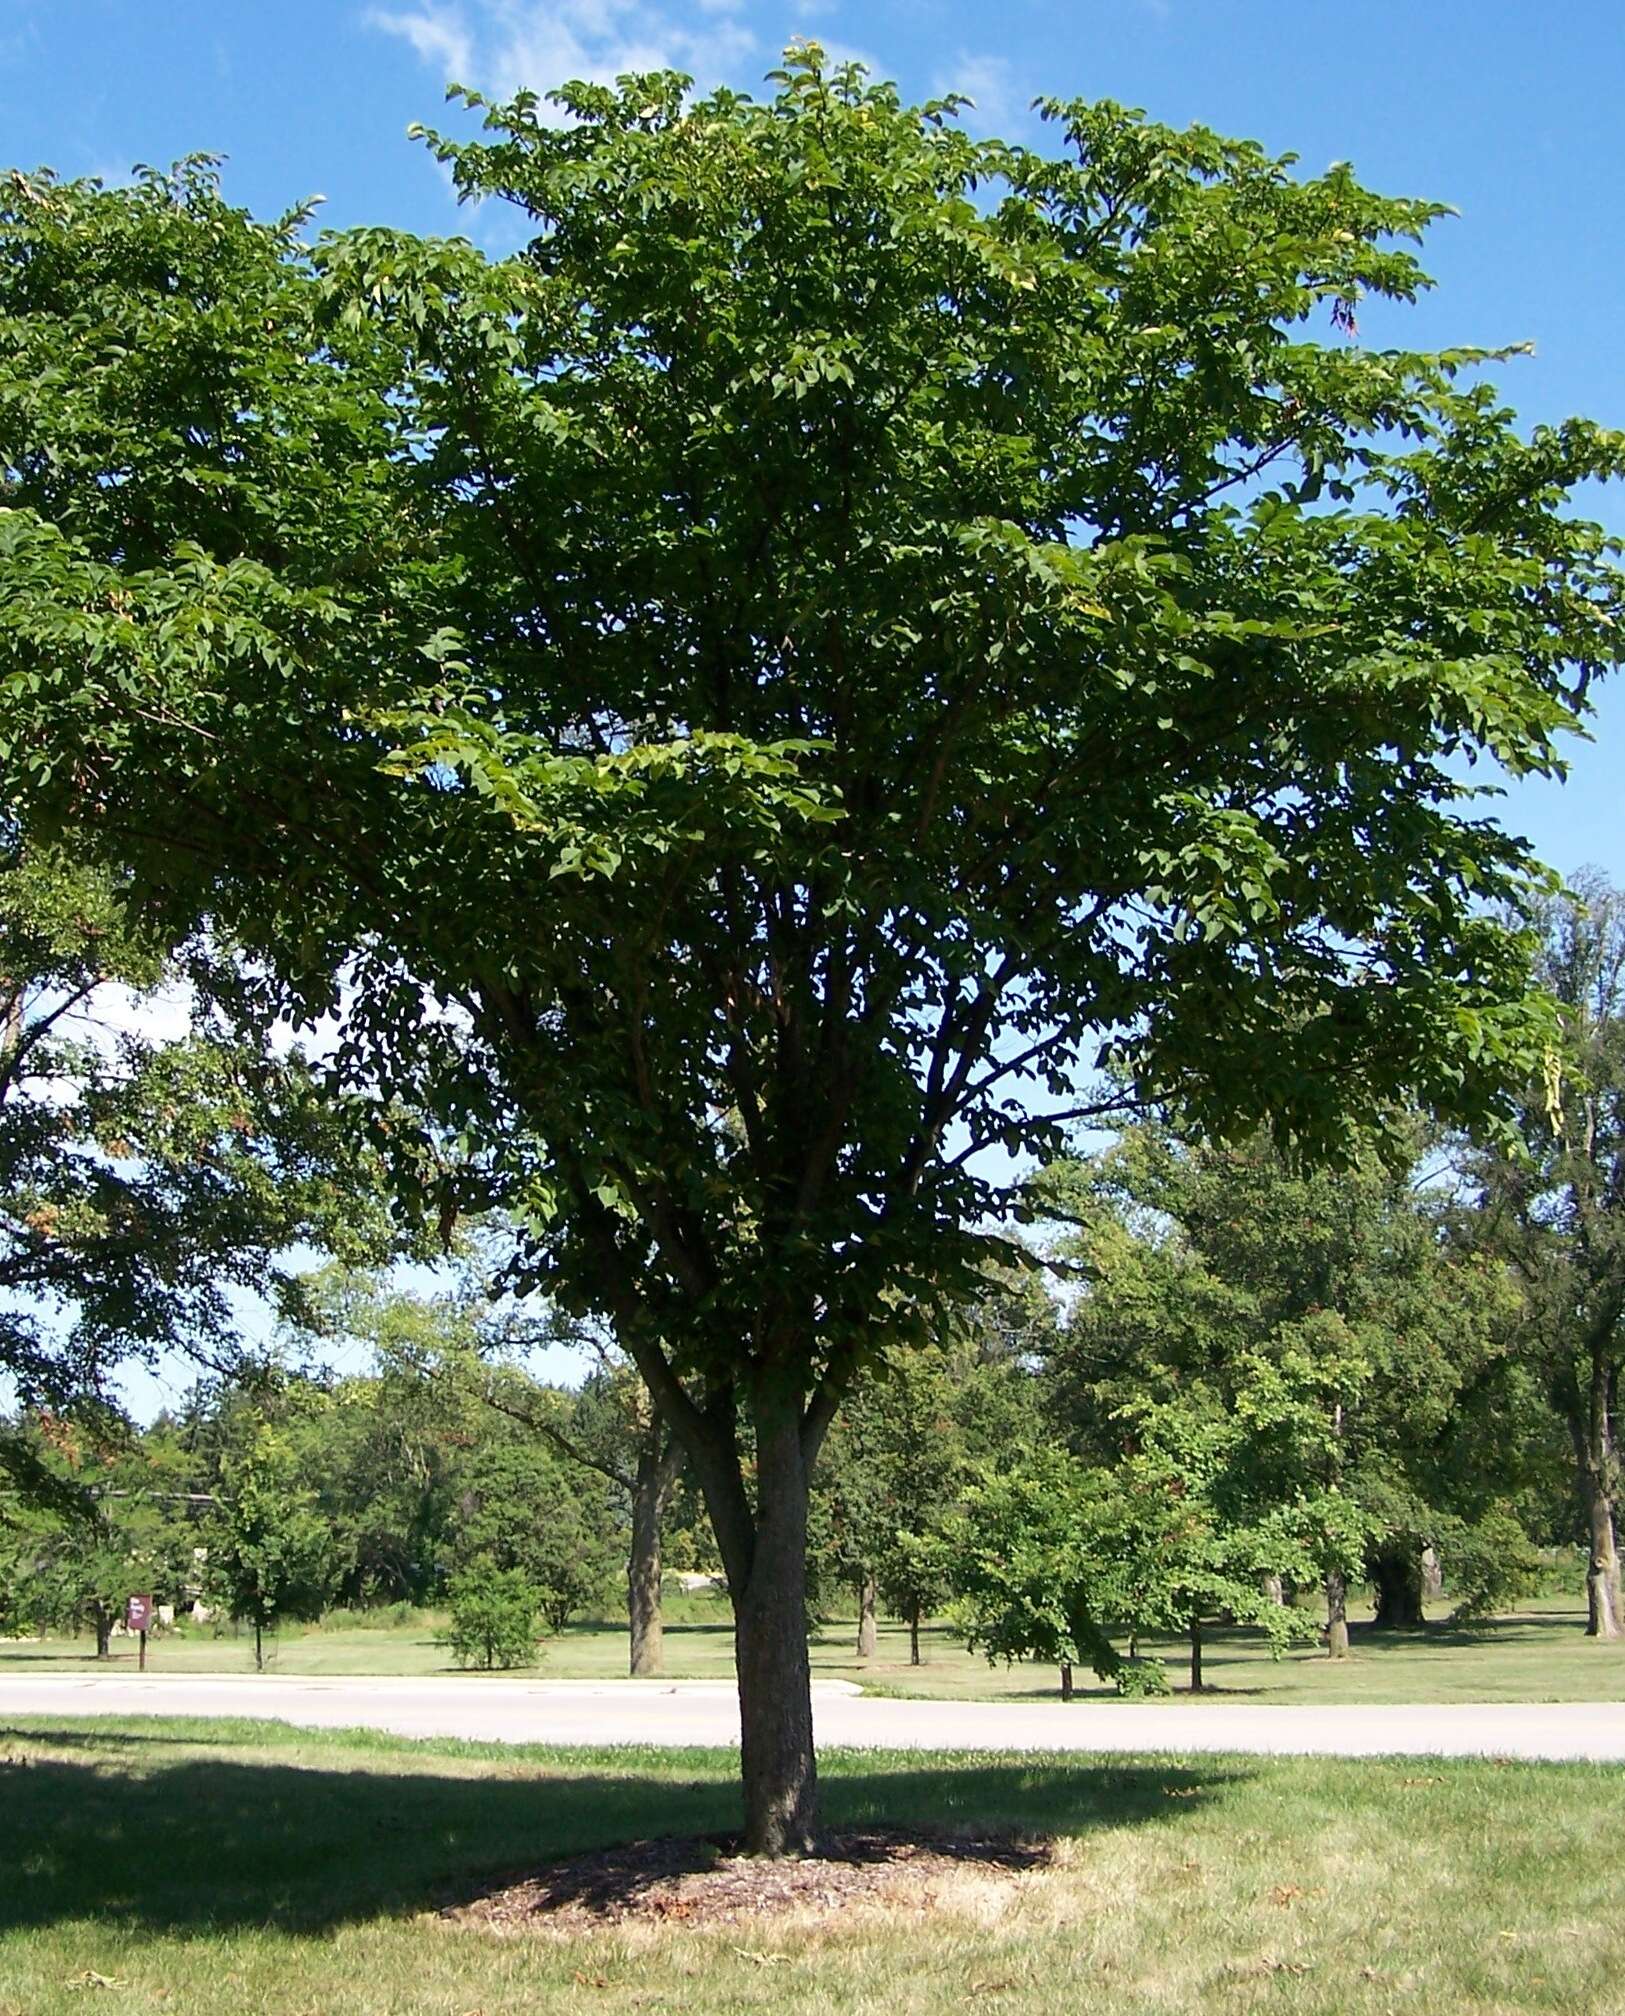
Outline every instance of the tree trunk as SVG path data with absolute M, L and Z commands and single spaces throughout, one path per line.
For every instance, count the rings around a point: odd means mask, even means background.
M 1260 1578 L 1262 1591 L 1268 1601 L 1275 1606 L 1285 1606 L 1285 1597 L 1282 1577 L 1277 1573 L 1267 1573 Z
M 859 1611 L 857 1645 L 857 1657 L 867 1660 L 876 1656 L 878 1639 L 877 1632 L 877 1590 L 874 1574 L 866 1569 L 859 1579 Z
M 256 1671 L 264 1672 L 262 1626 L 260 1621 L 256 1618 L 254 1627 L 255 1661 Z
M 813 1849 L 817 1799 L 806 1612 L 806 1546 L 809 1470 L 803 1453 L 799 1400 L 758 1394 L 754 1408 L 758 1462 L 755 1529 L 745 1575 L 729 1574 L 735 1610 L 736 1661 L 741 1721 L 741 1768 L 745 1813 L 745 1850 L 756 1856 L 804 1855 Z
M 96 1656 L 98 1660 L 108 1660 L 111 1656 L 112 1614 L 104 1604 L 96 1603 L 93 1607 L 93 1621 L 96 1640 Z
M 667 1499 L 681 1465 L 681 1455 L 673 1442 L 663 1454 L 656 1439 L 648 1438 L 639 1450 L 631 1498 L 631 1529 L 627 1573 L 630 1676 L 655 1677 L 664 1672 L 662 1603 L 662 1523 Z
M 1375 1623 L 1383 1629 L 1406 1629 L 1418 1627 L 1425 1621 L 1422 1598 L 1422 1565 L 1419 1551 L 1407 1545 L 1383 1549 L 1370 1562 L 1370 1574 L 1375 1593 Z
M 1349 1636 L 1347 1620 L 1347 1599 L 1346 1580 L 1342 1570 L 1333 1570 L 1326 1575 L 1325 1590 L 1327 1609 L 1327 1627 L 1326 1632 L 1328 1656 L 1335 1660 L 1349 1657 Z
M 1074 1697 L 1074 1672 L 1071 1663 L 1063 1662 L 1060 1667 L 1060 1697 L 1063 1702 L 1070 1702 Z
M 1445 1592 L 1443 1570 L 1436 1549 L 1430 1544 L 1422 1550 L 1420 1569 L 1421 1581 L 1421 1596 L 1424 1603 L 1431 1601 L 1436 1602 L 1442 1599 Z
M 920 1643 L 920 1606 L 916 1603 L 910 1606 L 908 1619 L 910 1636 L 910 1665 L 916 1667 L 921 1666 Z
M 1594 1470 L 1585 1479 L 1586 1488 L 1589 1553 L 1587 1580 L 1588 1614 L 1587 1635 L 1603 1639 L 1618 1639 L 1625 1630 L 1625 1613 L 1622 1609 L 1621 1570 L 1613 1495 Z
M 1190 1691 L 1198 1693 L 1204 1690 L 1202 1657 L 1203 1653 L 1202 1621 L 1200 1616 L 1192 1616 L 1189 1627 L 1190 1655 Z
M 1347 1615 L 1347 1585 L 1344 1570 L 1338 1568 L 1328 1571 L 1325 1580 L 1325 1594 L 1327 1609 L 1327 1655 L 1336 1661 L 1348 1658 L 1350 1649 Z M 1329 1482 L 1333 1489 L 1339 1489 L 1343 1466 L 1344 1408 L 1339 1399 L 1333 1406 L 1331 1426 L 1332 1433 Z

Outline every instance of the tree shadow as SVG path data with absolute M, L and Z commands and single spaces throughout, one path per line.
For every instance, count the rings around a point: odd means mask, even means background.
M 252 1926 L 310 1935 L 374 1917 L 410 1914 L 537 1871 L 556 1860 L 629 1842 L 726 1837 L 738 1823 L 734 1781 L 571 1769 L 518 1755 L 508 1772 L 439 1770 L 403 1745 L 404 1771 L 321 1762 L 244 1761 L 244 1737 L 0 1728 L 0 1934 L 83 1918 L 112 1929 L 196 1935 Z M 1016 1834 L 1027 1840 L 1162 1823 L 1216 1797 L 1247 1772 L 1233 1765 L 1011 1763 L 919 1768 L 903 1759 L 895 1767 L 856 1753 L 825 1760 L 823 1810 L 830 1829 L 914 1827 L 958 1836 Z
M 34 1651 L 17 1650 L 8 1646 L 0 1650 L 0 1674 L 17 1665 L 45 1664 L 57 1667 L 83 1667 L 93 1670 L 108 1671 L 118 1664 L 122 1655 L 116 1654 L 101 1659 L 94 1651 L 66 1652 L 48 1650 Z M 126 1656 L 131 1667 L 136 1663 L 137 1654 L 133 1651 Z

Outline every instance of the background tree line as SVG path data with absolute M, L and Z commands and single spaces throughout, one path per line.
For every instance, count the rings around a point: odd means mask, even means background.
M 1336 1174 L 1295 1169 L 1261 1137 L 1200 1145 L 1148 1123 L 1046 1173 L 1052 1269 L 1011 1270 L 945 1318 L 931 1341 L 886 1350 L 830 1431 L 810 1517 L 810 1615 L 853 1615 L 859 1656 L 875 1654 L 877 1613 L 903 1620 L 917 1661 L 921 1622 L 944 1613 L 991 1656 L 1049 1660 L 1069 1693 L 1080 1662 L 1135 1692 L 1167 1686 L 1141 1640 L 1183 1634 L 1199 1687 L 1203 1627 L 1217 1618 L 1258 1626 L 1277 1647 L 1321 1636 L 1336 1657 L 1348 1652 L 1348 1591 L 1369 1585 L 1379 1626 L 1417 1625 L 1433 1579 L 1459 1618 L 1506 1608 L 1535 1585 L 1548 1549 L 1584 1549 L 1590 1630 L 1606 1637 L 1617 1616 L 1609 1478 L 1611 1410 L 1588 1411 L 1598 1364 L 1617 1383 L 1618 1335 L 1600 1333 L 1612 1276 L 1622 912 L 1616 894 L 1598 881 L 1547 916 L 1547 970 L 1576 1017 L 1576 1055 L 1558 1104 L 1530 1105 L 1531 1155 L 1501 1159 L 1413 1122 Z M 659 1671 L 662 1563 L 720 1571 L 704 1515 L 635 1373 L 605 1345 L 579 1386 L 548 1385 L 522 1369 L 522 1346 L 557 1332 L 483 1292 L 473 1270 L 457 1291 L 423 1296 L 337 1265 L 301 1285 L 310 1334 L 366 1350 L 371 1369 L 348 1377 L 248 1369 L 198 1385 L 182 1408 L 140 1429 L 107 1408 L 25 1408 L 5 1435 L 11 1478 L 0 1598 L 9 1628 L 79 1625 L 106 1637 L 131 1588 L 208 1601 L 260 1628 L 327 1609 L 480 1600 L 487 1656 L 500 1599 L 525 1611 L 515 1657 L 536 1633 L 626 1602 L 633 1672 Z M 1583 1268 L 1588 1297 L 1559 1285 Z

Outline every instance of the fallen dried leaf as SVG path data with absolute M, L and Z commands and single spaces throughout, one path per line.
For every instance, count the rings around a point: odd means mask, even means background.
M 73 1987 L 109 1990 L 129 1986 L 128 1982 L 121 1977 L 108 1977 L 92 1969 L 87 1968 L 78 1975 L 70 1978 L 66 1985 Z
M 590 1975 L 579 1969 L 574 1972 L 573 1978 L 576 1985 L 590 1987 L 601 1990 L 607 1988 L 608 1984 L 607 1978 L 601 1974 Z
M 761 1966 L 780 1964 L 788 1964 L 789 1956 L 783 1954 L 759 1952 L 736 1946 L 729 1949 L 739 1956 Z
M 1301 1886 L 1294 1884 L 1277 1885 L 1271 1892 L 1272 1901 L 1277 1907 L 1286 1908 L 1296 1899 L 1306 1894 Z

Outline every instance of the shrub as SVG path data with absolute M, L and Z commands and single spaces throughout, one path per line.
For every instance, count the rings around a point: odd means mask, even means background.
M 486 1562 L 475 1562 L 452 1579 L 449 1588 L 450 1624 L 436 1635 L 438 1642 L 448 1646 L 459 1664 L 492 1670 L 536 1663 L 542 1601 L 540 1593 L 522 1570 L 497 1568 Z
M 1539 1588 L 1545 1561 L 1510 1508 L 1496 1505 L 1474 1524 L 1463 1523 L 1440 1535 L 1439 1547 L 1449 1591 L 1456 1599 L 1452 1622 L 1472 1622 L 1507 1609 Z

